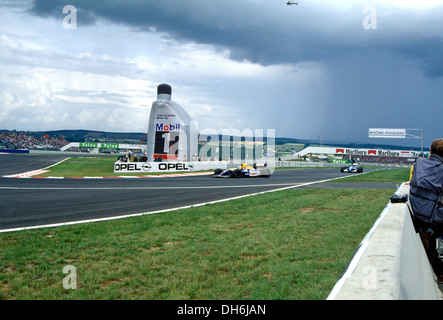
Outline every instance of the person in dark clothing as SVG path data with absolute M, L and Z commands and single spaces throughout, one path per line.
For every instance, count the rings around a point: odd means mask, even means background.
M 147 162 L 147 157 L 145 152 L 143 155 L 143 156 L 140 157 L 140 162 Z
M 443 235 L 443 205 L 442 201 L 443 187 L 443 139 L 437 139 L 432 142 L 429 158 L 418 158 L 414 166 L 412 176 L 410 183 L 410 190 L 409 199 L 414 216 L 414 223 L 423 243 L 426 253 L 436 275 L 439 283 L 443 283 L 443 262 L 438 256 L 438 252 L 436 248 L 437 239 Z

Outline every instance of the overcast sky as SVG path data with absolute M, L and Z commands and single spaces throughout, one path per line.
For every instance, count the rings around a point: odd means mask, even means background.
M 128 132 L 146 132 L 151 105 L 156 98 L 156 87 L 162 83 L 171 84 L 173 91 L 172 99 L 185 108 L 201 129 L 275 129 L 276 136 L 306 139 L 340 140 L 420 146 L 420 139 L 368 139 L 368 128 L 391 128 L 424 129 L 424 143 L 427 148 L 435 138 L 443 137 L 443 1 L 429 0 L 341 0 L 299 0 L 297 5 L 287 5 L 285 0 L 73 0 L 0 0 L 0 129 L 33 130 L 83 129 Z M 72 5 L 76 11 L 62 11 L 66 5 Z M 419 131 L 407 130 L 408 134 L 421 135 Z

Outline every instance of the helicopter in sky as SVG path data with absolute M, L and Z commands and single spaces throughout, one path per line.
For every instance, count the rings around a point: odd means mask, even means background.
M 287 3 L 288 7 L 290 5 L 298 5 L 298 2 L 296 2 L 289 0 Z

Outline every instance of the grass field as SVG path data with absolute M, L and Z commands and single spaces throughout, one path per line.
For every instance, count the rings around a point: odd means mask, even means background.
M 122 175 L 113 172 L 114 168 L 114 164 L 117 160 L 116 155 L 111 157 L 72 157 L 65 161 L 55 166 L 51 167 L 47 173 L 40 175 L 42 177 L 46 177 L 50 176 L 55 177 L 83 177 L 106 176 L 115 176 Z
M 325 299 L 344 270 L 360 242 L 384 208 L 395 190 L 377 189 L 355 190 L 344 189 L 288 190 L 250 197 L 247 202 L 243 199 L 172 212 L 112 221 L 0 234 L 0 299 L 248 299 Z M 63 282 L 68 275 L 62 271 L 67 265 L 76 269 L 77 289 L 64 289 Z M 385 179 L 401 182 L 408 180 L 408 169 L 383 171 Z M 359 178 L 379 182 L 379 173 L 370 173 Z
M 100 177 L 128 176 L 137 176 L 141 173 L 114 173 L 114 164 L 117 160 L 116 156 L 107 156 L 105 157 L 73 157 L 54 166 L 49 169 L 49 172 L 39 175 L 39 177 Z M 165 173 L 151 172 L 143 172 L 143 175 L 160 175 Z
M 372 172 L 368 174 L 358 175 L 350 174 L 350 176 L 340 182 L 400 182 L 409 181 L 409 174 L 410 168 L 401 168 L 399 169 L 389 169 Z

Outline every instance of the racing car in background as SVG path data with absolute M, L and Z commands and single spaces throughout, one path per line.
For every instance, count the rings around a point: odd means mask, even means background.
M 216 169 L 211 177 L 216 178 L 235 178 L 256 177 L 271 177 L 271 171 L 266 164 L 262 166 L 254 165 L 253 167 L 249 165 L 245 164 L 241 164 L 238 168 L 233 168 L 224 170 L 222 169 Z
M 350 166 L 341 167 L 341 172 L 356 173 L 361 173 L 363 172 L 363 168 L 360 166 L 356 166 L 352 163 L 348 165 Z

